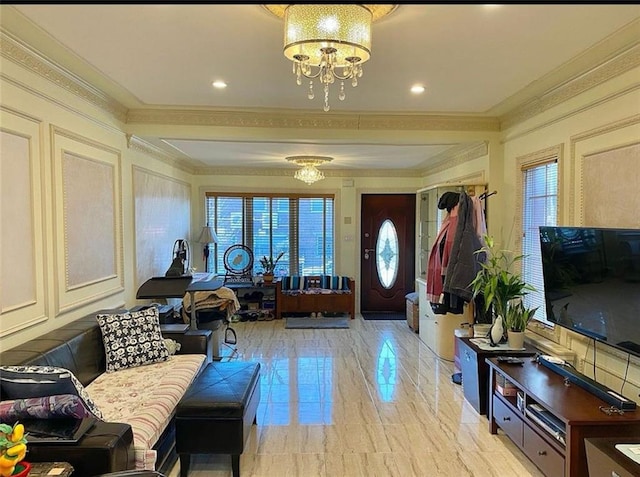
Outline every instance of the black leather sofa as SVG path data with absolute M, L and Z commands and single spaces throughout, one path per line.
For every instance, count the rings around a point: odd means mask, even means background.
M 0 353 L 0 364 L 5 365 L 49 365 L 69 369 L 85 387 L 106 370 L 105 353 L 100 329 L 96 320 L 97 314 L 124 310 L 100 310 L 61 327 L 51 332 Z M 29 444 L 28 457 L 31 462 L 66 461 L 74 467 L 74 474 L 83 477 L 90 477 L 112 472 L 135 469 L 132 429 L 129 424 L 105 422 L 100 421 L 76 444 L 47 444 L 33 443 Z M 175 340 L 181 344 L 180 354 L 205 354 L 211 362 L 212 350 L 212 330 L 197 330 L 184 333 L 162 334 L 164 336 Z M 157 471 L 168 474 L 177 459 L 175 448 L 175 423 L 173 418 L 154 447 L 157 452 Z

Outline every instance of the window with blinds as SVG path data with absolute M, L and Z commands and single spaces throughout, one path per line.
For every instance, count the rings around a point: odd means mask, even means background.
M 539 307 L 534 317 L 538 320 L 550 324 L 547 320 L 544 296 L 544 285 L 542 271 L 542 263 L 539 238 L 539 226 L 557 226 L 558 196 L 558 174 L 557 159 L 552 161 L 528 167 L 522 166 L 523 182 L 522 223 L 523 231 L 522 252 L 525 257 L 522 263 L 522 274 L 525 281 L 535 287 L 536 291 L 526 295 L 524 301 L 526 306 L 532 308 Z
M 278 263 L 275 272 L 277 276 L 297 274 L 334 274 L 334 196 L 283 195 L 219 194 L 208 193 L 206 199 L 206 220 L 215 230 L 219 240 L 209 258 L 208 269 L 222 275 L 226 273 L 223 260 L 225 251 L 232 245 L 242 244 L 252 249 L 254 257 L 253 274 L 263 271 L 258 260 L 263 256 L 271 256 L 275 258 L 282 250 L 286 253 Z

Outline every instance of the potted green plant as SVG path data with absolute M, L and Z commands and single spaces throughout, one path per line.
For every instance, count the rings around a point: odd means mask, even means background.
M 470 285 L 474 298 L 481 294 L 484 299 L 484 313 L 491 313 L 494 319 L 499 315 L 503 318 L 505 330 L 510 328 L 507 313 L 509 304 L 512 300 L 521 299 L 529 292 L 536 290 L 532 286 L 526 283 L 515 269 L 517 265 L 524 257 L 508 250 L 498 249 L 493 238 L 485 235 L 485 245 L 477 253 L 485 255 L 485 259 L 481 264 L 481 268 Z
M 284 250 L 277 255 L 275 259 L 271 256 L 267 257 L 266 255 L 260 259 L 260 263 L 263 269 L 263 276 L 265 283 L 269 283 L 273 281 L 273 278 L 276 266 L 279 261 L 284 255 Z
M 507 308 L 505 322 L 505 327 L 507 330 L 509 346 L 513 348 L 523 348 L 524 342 L 524 333 L 528 324 L 535 314 L 539 307 L 533 308 L 528 308 L 523 304 L 522 300 L 517 300 L 509 303 Z

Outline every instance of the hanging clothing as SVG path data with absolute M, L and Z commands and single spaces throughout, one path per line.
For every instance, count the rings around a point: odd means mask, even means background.
M 473 206 L 475 219 L 475 225 L 476 233 L 480 240 L 482 247 L 486 246 L 485 237 L 487 233 L 486 219 L 484 209 L 484 205 L 481 199 L 476 196 L 474 196 L 471 198 Z
M 466 192 L 462 192 L 458 206 L 458 220 L 449 263 L 445 275 L 443 290 L 468 302 L 472 300 L 472 293 L 470 285 L 480 269 L 480 259 L 475 252 L 481 249 L 482 243 L 478 235 L 476 224 L 476 213 L 472 200 Z
M 446 216 L 443 221 L 435 241 L 430 252 L 427 268 L 426 284 L 427 290 L 427 299 L 433 303 L 443 303 L 443 295 L 442 297 L 444 278 L 451 253 L 451 248 L 453 244 L 453 234 L 457 227 L 458 217 L 458 205 L 455 205 Z

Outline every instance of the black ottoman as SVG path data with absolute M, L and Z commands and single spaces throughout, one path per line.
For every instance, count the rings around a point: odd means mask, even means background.
M 176 449 L 180 459 L 181 477 L 187 477 L 190 463 L 191 454 L 230 454 L 232 459 L 233 477 L 240 477 L 240 458 L 249 435 L 252 424 L 256 423 L 256 413 L 260 398 L 260 388 L 259 384 L 260 364 L 245 362 L 213 362 L 208 365 L 190 386 L 176 407 Z

